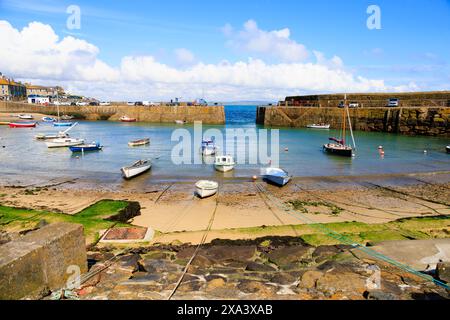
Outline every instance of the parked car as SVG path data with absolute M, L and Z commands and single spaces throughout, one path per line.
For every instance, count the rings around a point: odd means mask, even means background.
M 355 102 L 350 102 L 349 104 L 349 108 L 358 108 L 359 107 L 359 103 Z
M 136 104 L 133 102 L 127 102 L 127 105 L 132 106 Z
M 139 101 L 138 101 L 133 104 L 136 106 L 143 106 L 143 102 Z
M 97 102 L 91 102 L 90 101 L 89 106 L 99 106 L 99 103 Z
M 338 106 L 338 108 L 344 108 L 345 106 L 344 101 L 341 101 Z
M 86 102 L 77 102 L 76 105 L 79 106 L 86 106 L 89 104 Z
M 101 101 L 99 105 L 102 106 L 110 106 L 111 105 L 110 102 L 103 101 L 102 103 Z
M 75 106 L 78 104 L 75 102 L 71 102 L 70 104 L 71 106 Z
M 399 99 L 395 98 L 390 98 L 389 100 L 388 98 L 388 102 L 387 106 L 390 107 L 398 107 L 399 105 Z

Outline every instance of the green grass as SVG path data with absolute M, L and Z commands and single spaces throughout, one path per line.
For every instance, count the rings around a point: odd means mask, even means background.
M 52 212 L 9 207 L 0 205 L 0 228 L 12 231 L 20 231 L 26 229 L 32 228 L 41 220 L 45 220 L 50 223 L 55 222 L 63 222 L 78 223 L 83 225 L 85 234 L 88 242 L 92 242 L 97 239 L 99 230 L 107 229 L 116 223 L 104 219 L 112 215 L 116 214 L 127 206 L 127 201 L 102 200 L 74 215 L 70 215 Z M 120 223 L 119 226 L 125 226 L 126 224 Z

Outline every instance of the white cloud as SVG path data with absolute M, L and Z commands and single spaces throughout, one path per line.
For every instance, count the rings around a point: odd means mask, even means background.
M 274 57 L 286 62 L 296 62 L 303 61 L 308 58 L 309 52 L 303 44 L 298 43 L 290 38 L 290 30 L 286 28 L 280 30 L 266 31 L 258 28 L 256 21 L 248 20 L 244 25 L 242 30 L 235 32 L 229 24 L 222 28 L 223 34 L 229 38 L 228 43 L 231 47 L 251 53 Z
M 213 100 L 283 99 L 285 95 L 316 92 L 385 91 L 386 87 L 383 80 L 374 80 L 355 75 L 345 69 L 343 62 L 338 56 L 328 59 L 321 52 L 313 51 L 317 62 L 292 62 L 292 57 L 283 62 L 269 63 L 261 59 L 248 59 L 244 61 L 230 62 L 225 60 L 215 64 L 198 62 L 188 49 L 179 49 L 175 52 L 180 61 L 186 64 L 182 69 L 160 62 L 154 56 L 125 56 L 116 68 L 98 59 L 99 48 L 87 41 L 70 36 L 60 39 L 49 25 L 33 22 L 21 30 L 14 29 L 7 21 L 0 21 L 0 71 L 19 79 L 45 84 L 61 84 L 71 92 L 111 100 L 151 99 L 158 100 L 181 96 L 187 99 L 198 98 L 204 90 L 206 98 Z M 284 29 L 277 31 L 265 32 L 258 29 L 256 23 L 248 22 L 245 28 L 246 32 L 259 35 L 251 41 L 250 47 L 262 50 L 267 46 L 264 40 L 268 34 L 269 42 L 276 38 L 280 46 L 292 47 L 302 51 L 302 46 L 289 39 L 289 29 Z M 297 59 L 302 54 L 296 53 Z

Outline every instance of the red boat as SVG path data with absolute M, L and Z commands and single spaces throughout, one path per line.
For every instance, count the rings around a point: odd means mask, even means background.
M 127 116 L 122 116 L 120 119 L 121 122 L 135 122 L 138 120 L 135 118 L 131 118 Z
M 11 122 L 13 123 L 9 123 L 9 127 L 12 128 L 27 128 L 36 127 L 36 122 Z

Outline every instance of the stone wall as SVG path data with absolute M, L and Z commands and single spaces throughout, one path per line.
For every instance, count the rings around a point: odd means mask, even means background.
M 133 117 L 142 122 L 167 123 L 174 123 L 175 120 L 184 120 L 190 123 L 197 121 L 201 121 L 205 124 L 225 124 L 225 114 L 223 106 L 139 106 L 117 105 L 110 106 L 60 106 L 60 113 L 63 114 L 73 115 L 79 118 L 90 120 L 105 120 L 118 121 L 120 117 L 125 116 Z M 52 115 L 57 115 L 57 106 L 46 106 L 31 104 L 0 101 L 0 112 L 15 113 L 38 113 Z
M 40 298 L 51 290 L 58 289 L 65 286 L 67 279 L 74 274 L 67 273 L 69 265 L 79 266 L 81 273 L 87 272 L 87 257 L 82 225 L 65 223 L 54 223 L 30 233 L 17 240 L 12 241 L 0 246 L 0 300 L 29 298 L 36 299 Z
M 363 108 L 349 109 L 352 125 L 355 130 L 368 131 L 398 133 L 408 135 L 422 135 L 450 137 L 450 107 L 433 108 L 429 107 L 415 108 Z M 332 129 L 340 128 L 343 118 L 343 109 L 335 108 L 295 107 L 277 107 L 264 106 L 258 107 L 257 114 L 257 123 L 268 126 L 289 127 L 305 127 L 309 124 L 322 122 L 329 123 Z

